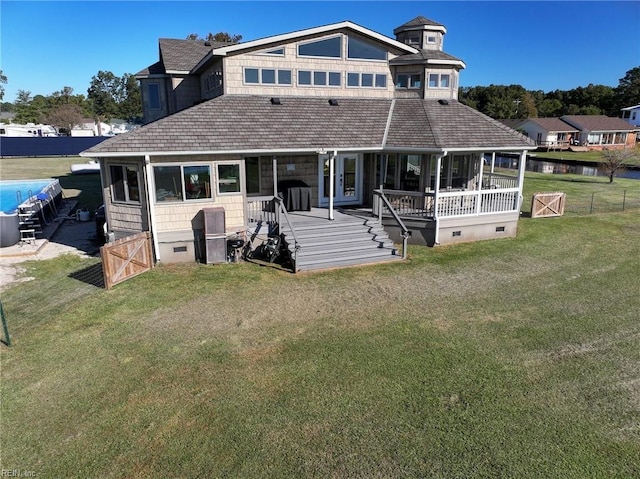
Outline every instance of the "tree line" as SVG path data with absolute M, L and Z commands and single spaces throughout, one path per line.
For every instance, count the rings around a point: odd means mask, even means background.
M 590 84 L 585 87 L 578 87 L 571 90 L 556 90 L 549 92 L 527 90 L 519 85 L 498 85 L 463 87 L 459 89 L 459 101 L 495 119 L 522 119 L 532 117 L 559 117 L 563 115 L 596 115 L 619 116 L 621 108 L 640 104 L 640 66 L 627 71 L 617 87 Z M 40 95 L 32 96 L 30 91 L 18 90 L 15 103 L 2 103 L 2 111 L 14 113 L 14 123 L 41 123 L 50 124 L 65 133 L 84 118 L 107 122 L 117 117 L 132 123 L 142 123 L 142 100 L 139 86 L 133 74 L 125 74 L 119 77 L 108 71 L 100 71 L 92 79 L 86 95 L 74 93 L 70 86 L 46 96 Z M 209 35 L 205 39 L 217 41 L 236 41 L 242 37 L 225 34 Z M 7 82 L 7 78 L 0 69 L 0 101 L 4 96 L 4 86 Z M 188 39 L 202 38 L 192 33 Z
M 624 77 L 620 79 L 617 87 L 590 84 L 586 86 L 564 91 L 556 90 L 546 93 L 542 91 L 530 91 L 519 85 L 498 85 L 467 87 L 459 88 L 459 101 L 495 119 L 522 119 L 534 117 L 559 117 L 565 115 L 596 115 L 619 116 L 621 108 L 632 106 L 640 104 L 640 66 L 627 71 Z
M 122 119 L 135 124 L 142 123 L 142 99 L 140 89 L 134 75 L 128 74 L 119 77 L 108 71 L 99 71 L 92 79 L 86 95 L 74 93 L 73 88 L 66 86 L 61 90 L 46 96 L 40 94 L 33 96 L 30 91 L 18 90 L 15 102 L 2 102 L 2 111 L 13 113 L 13 122 L 21 124 L 28 123 L 40 123 L 52 125 L 61 133 L 67 133 L 76 125 L 82 123 L 84 118 L 90 118 L 95 121 L 108 123 L 115 118 Z M 7 81 L 7 77 L 0 70 L 0 100 L 4 98 L 4 85 Z

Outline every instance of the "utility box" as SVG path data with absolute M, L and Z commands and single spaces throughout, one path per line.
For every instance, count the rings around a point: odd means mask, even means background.
M 223 263 L 227 261 L 225 210 L 221 207 L 215 207 L 211 208 L 204 208 L 203 211 L 205 248 L 206 254 L 206 264 Z

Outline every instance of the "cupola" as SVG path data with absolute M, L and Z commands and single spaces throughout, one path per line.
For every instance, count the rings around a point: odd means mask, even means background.
M 396 37 L 396 40 L 421 50 L 443 50 L 443 38 L 446 33 L 445 26 L 422 16 L 418 16 L 412 20 L 396 28 L 393 32 Z

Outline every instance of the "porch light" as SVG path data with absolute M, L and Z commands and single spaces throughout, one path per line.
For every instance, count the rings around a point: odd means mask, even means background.
M 271 104 L 274 105 L 281 105 L 281 103 L 280 98 L 276 97 L 272 97 L 270 100 Z

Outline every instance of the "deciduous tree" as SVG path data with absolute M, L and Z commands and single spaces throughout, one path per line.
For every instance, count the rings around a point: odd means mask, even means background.
M 599 166 L 600 171 L 608 176 L 610 184 L 614 181 L 614 177 L 621 174 L 626 170 L 627 162 L 631 159 L 635 157 L 634 151 L 627 149 L 621 150 L 603 150 L 602 155 L 602 160 Z

